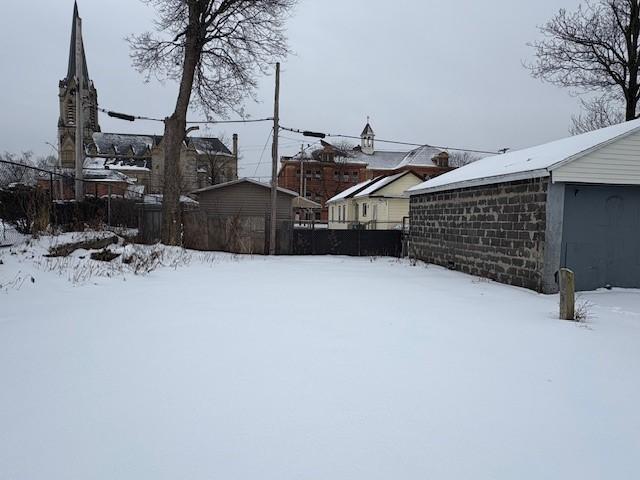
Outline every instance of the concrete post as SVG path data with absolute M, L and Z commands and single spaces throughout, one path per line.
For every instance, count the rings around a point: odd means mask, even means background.
M 560 294 L 560 319 L 567 320 L 575 320 L 575 276 L 573 271 L 565 268 L 560 270 L 559 278 Z

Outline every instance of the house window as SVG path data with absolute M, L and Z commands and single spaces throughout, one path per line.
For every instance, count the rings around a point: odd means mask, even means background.
M 334 212 L 334 206 L 331 206 L 331 212 L 330 219 L 333 221 L 335 219 Z
M 321 177 L 321 172 L 320 170 L 316 170 L 315 173 L 315 177 L 316 179 L 320 179 Z
M 346 209 L 346 205 L 343 205 L 343 220 L 345 221 L 347 220 Z
M 365 217 L 367 216 L 368 205 L 365 203 L 363 203 L 362 206 L 362 216 Z
M 342 221 L 342 207 L 340 206 L 338 206 L 338 220 L 339 222 Z

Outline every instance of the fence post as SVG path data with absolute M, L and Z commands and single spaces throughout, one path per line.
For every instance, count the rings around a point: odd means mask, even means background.
M 567 320 L 575 320 L 575 276 L 574 272 L 566 268 L 562 268 L 559 275 L 560 295 L 560 319 Z
M 108 199 L 107 203 L 108 209 L 108 226 L 111 226 L 111 198 L 112 188 L 111 184 L 108 184 Z

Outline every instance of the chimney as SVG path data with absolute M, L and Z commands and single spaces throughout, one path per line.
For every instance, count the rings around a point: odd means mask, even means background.
M 233 142 L 232 153 L 237 162 L 238 159 L 238 134 L 233 133 Z

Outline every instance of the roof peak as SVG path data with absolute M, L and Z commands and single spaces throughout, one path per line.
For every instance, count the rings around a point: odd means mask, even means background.
M 367 119 L 367 122 L 361 134 L 361 137 L 368 136 L 374 136 L 375 134 L 370 124 L 369 119 Z
M 76 43 L 78 34 L 80 37 L 80 44 L 82 60 L 82 75 L 85 86 L 89 85 L 89 77 L 85 53 L 83 42 L 81 26 L 81 19 L 79 15 L 77 1 L 74 4 L 70 44 L 68 66 L 68 70 L 66 80 L 69 81 L 77 76 L 76 53 Z M 78 27 L 80 27 L 80 32 L 78 33 Z

